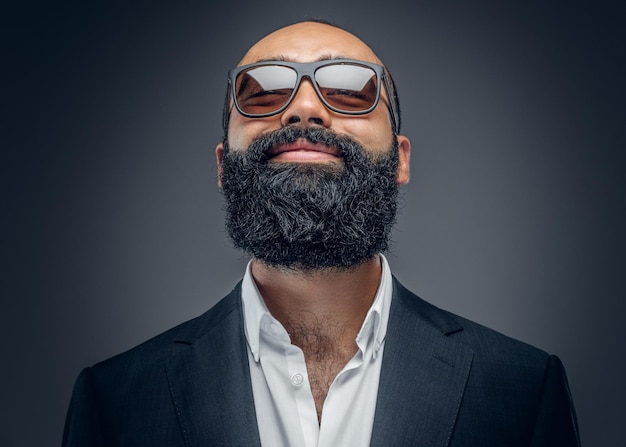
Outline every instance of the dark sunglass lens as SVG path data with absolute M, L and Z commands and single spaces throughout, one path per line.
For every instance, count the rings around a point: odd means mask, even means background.
M 352 112 L 359 112 L 367 110 L 374 106 L 377 97 L 378 81 L 376 73 L 373 69 L 365 66 L 345 64 L 337 64 L 324 66 L 318 69 L 315 74 L 315 79 L 320 91 L 328 103 L 333 107 L 341 111 Z
M 274 112 L 278 110 L 286 104 L 291 96 L 297 79 L 297 75 L 295 71 L 289 67 L 274 65 L 268 65 L 254 67 L 239 73 L 236 79 L 235 90 L 237 102 L 241 110 L 245 113 L 253 115 L 260 115 Z

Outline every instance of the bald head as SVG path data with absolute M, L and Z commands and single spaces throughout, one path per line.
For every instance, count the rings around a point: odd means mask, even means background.
M 302 22 L 287 26 L 271 33 L 253 45 L 240 61 L 239 65 L 249 64 L 265 59 L 270 55 L 278 60 L 282 58 L 298 62 L 307 62 L 324 59 L 347 58 L 382 64 L 380 60 L 371 49 L 361 40 L 354 35 L 338 27 L 324 23 L 310 22 Z

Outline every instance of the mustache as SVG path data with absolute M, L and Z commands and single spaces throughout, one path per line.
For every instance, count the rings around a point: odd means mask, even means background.
M 253 139 L 248 148 L 247 155 L 251 161 L 255 161 L 261 163 L 268 161 L 272 156 L 271 151 L 276 146 L 292 143 L 300 139 L 304 139 L 313 144 L 320 144 L 330 147 L 336 148 L 338 152 L 338 156 L 345 160 L 349 160 L 356 154 L 365 152 L 362 145 L 352 138 L 346 135 L 341 135 L 329 129 L 321 127 L 304 127 L 291 125 L 283 127 L 276 130 L 261 134 Z

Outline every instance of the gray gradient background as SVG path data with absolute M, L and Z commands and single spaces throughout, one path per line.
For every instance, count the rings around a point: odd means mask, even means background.
M 250 44 L 270 30 L 308 16 L 331 18 L 369 42 L 394 73 L 402 101 L 405 134 L 412 139 L 412 181 L 407 187 L 389 258 L 393 271 L 405 285 L 431 302 L 560 356 L 565 363 L 578 412 L 583 443 L 588 446 L 626 446 L 622 430 L 626 420 L 624 288 L 626 211 L 624 195 L 624 15 L 614 3 L 526 2 L 343 2 L 323 0 L 314 2 L 236 1 L 216 4 L 129 6 L 33 5 L 3 10 L 4 73 L 2 151 L 2 283 L 0 395 L 0 446 L 58 446 L 72 385 L 81 368 L 113 355 L 206 310 L 231 289 L 243 273 L 246 257 L 232 249 L 225 236 L 221 198 L 215 183 L 214 147 L 221 137 L 220 120 L 226 73 Z

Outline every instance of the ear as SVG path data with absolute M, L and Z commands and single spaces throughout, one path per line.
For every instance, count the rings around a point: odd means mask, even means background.
M 397 183 L 402 185 L 408 183 L 410 178 L 410 155 L 411 151 L 410 142 L 408 138 L 399 134 L 397 137 L 398 143 L 398 153 L 399 159 L 397 175 L 396 179 Z
M 216 147 L 215 154 L 216 152 L 217 170 L 218 177 L 217 182 L 218 186 L 221 190 L 222 187 L 222 183 L 223 165 L 222 166 L 224 148 L 223 143 L 219 143 Z

